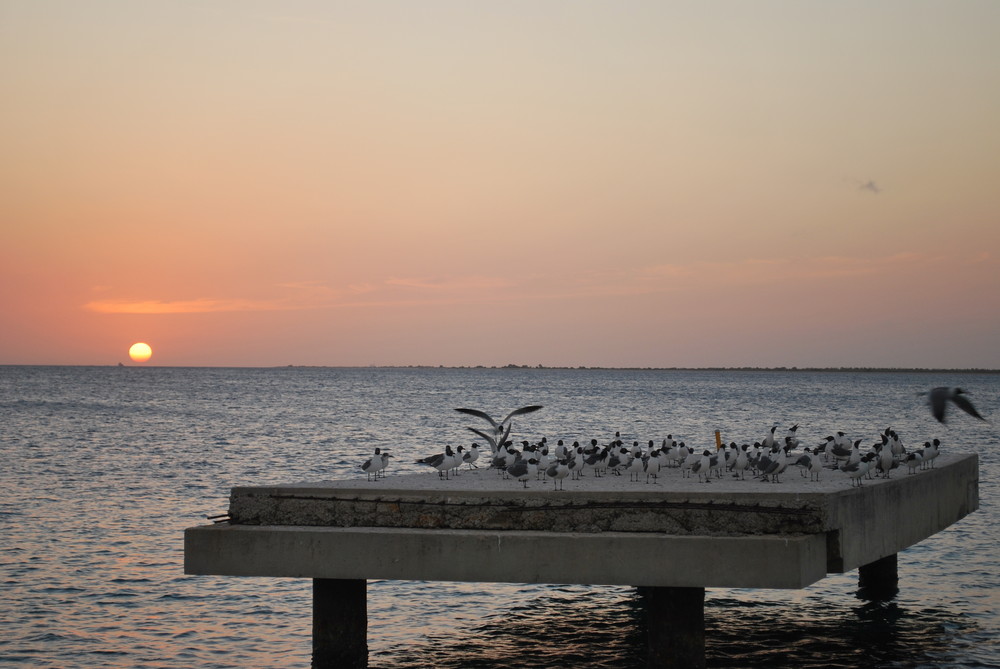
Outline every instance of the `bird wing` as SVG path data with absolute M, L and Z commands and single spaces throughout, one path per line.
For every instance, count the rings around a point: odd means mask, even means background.
M 417 464 L 424 464 L 429 465 L 433 467 L 439 467 L 443 462 L 445 457 L 445 453 L 440 453 L 435 455 L 425 457 L 416 461 Z
M 456 408 L 455 410 L 461 413 L 478 417 L 488 421 L 496 430 L 500 425 L 490 416 L 484 412 L 476 409 L 460 408 Z
M 968 399 L 962 395 L 956 394 L 952 397 L 952 401 L 960 408 L 967 413 L 981 420 L 986 420 L 977 411 Z
M 525 414 L 534 412 L 543 408 L 543 405 L 531 405 L 516 409 L 510 412 L 499 424 L 503 424 L 510 420 L 513 416 Z
M 945 423 L 945 412 L 949 391 L 947 387 L 938 387 L 931 390 L 929 394 L 929 399 L 933 416 L 940 422 Z
M 491 436 L 481 431 L 474 428 L 468 427 L 468 429 L 478 435 L 484 439 L 490 444 L 491 452 L 495 454 L 498 449 L 498 445 L 495 439 Z

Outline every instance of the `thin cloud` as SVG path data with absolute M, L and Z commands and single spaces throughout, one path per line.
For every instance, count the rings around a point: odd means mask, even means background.
M 92 301 L 84 305 L 84 309 L 102 314 L 193 314 L 227 312 L 244 312 L 285 311 L 318 308 L 328 306 L 343 293 L 331 288 L 320 282 L 307 281 L 278 284 L 285 292 L 286 296 L 271 298 L 222 298 L 204 297 L 191 300 L 133 299 L 106 299 Z
M 279 302 L 238 299 L 233 300 L 211 299 L 205 299 L 170 301 L 154 300 L 103 300 L 90 302 L 84 305 L 84 309 L 105 314 L 188 314 L 221 312 L 286 310 L 291 308 Z
M 377 283 L 359 283 L 335 289 L 319 282 L 302 282 L 281 284 L 294 295 L 274 299 L 98 300 L 84 305 L 87 310 L 105 314 L 190 314 L 243 311 L 250 312 L 385 307 L 428 307 L 475 303 L 482 305 L 529 301 L 533 302 L 602 297 L 623 297 L 708 289 L 715 289 L 796 281 L 841 280 L 910 271 L 923 266 L 945 262 L 947 258 L 904 252 L 876 257 L 824 256 L 808 258 L 747 258 L 732 262 L 698 262 L 686 264 L 662 264 L 626 269 L 599 269 L 552 275 L 537 274 L 514 279 L 492 276 L 434 277 L 393 277 Z M 992 259 L 988 255 L 977 259 L 983 263 Z
M 384 280 L 384 284 L 388 286 L 422 289 L 444 292 L 459 291 L 470 289 L 489 289 L 506 288 L 514 285 L 512 281 L 501 277 L 489 276 L 463 276 L 461 277 L 395 277 Z

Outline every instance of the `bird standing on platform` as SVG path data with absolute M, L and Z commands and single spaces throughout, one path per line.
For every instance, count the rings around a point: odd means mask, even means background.
M 842 468 L 851 480 L 852 487 L 856 486 L 861 488 L 862 484 L 862 478 L 869 472 L 872 454 L 865 454 L 858 462 L 846 465 Z
M 808 448 L 806 448 L 801 456 L 797 459 L 796 464 L 801 467 L 804 474 L 808 473 L 810 481 L 819 481 L 820 474 L 823 468 L 823 465 L 819 454 Z
M 555 463 L 551 464 L 546 471 L 546 475 L 554 480 L 554 490 L 564 490 L 563 483 L 570 472 L 567 461 L 564 459 L 558 459 Z
M 779 477 L 787 468 L 790 461 L 789 453 L 790 449 L 787 447 L 784 449 L 778 449 L 777 453 L 773 453 L 766 468 L 762 468 L 761 473 L 761 478 L 766 482 L 769 476 L 772 483 L 780 483 Z
M 644 469 L 642 457 L 636 457 L 632 456 L 625 468 L 630 473 L 630 481 L 638 482 L 640 476 Z
M 800 444 L 797 434 L 798 424 L 794 424 L 793 426 L 789 428 L 785 438 L 786 444 L 791 444 L 792 448 L 797 448 Z
M 417 464 L 424 464 L 435 468 L 438 472 L 439 478 L 449 479 L 449 471 L 462 462 L 456 457 L 454 452 L 450 445 L 446 445 L 445 452 L 419 459 L 414 462 Z
M 389 452 L 387 451 L 383 453 L 379 448 L 375 448 L 374 454 L 361 465 L 361 469 L 368 475 L 368 480 L 371 481 L 373 476 L 376 482 L 380 476 L 380 471 L 384 474 L 384 470 L 388 464 Z
M 877 467 L 882 473 L 882 477 L 888 479 L 892 469 L 898 466 L 898 462 L 892 451 L 891 445 L 886 440 L 881 444 L 877 445 L 876 450 L 878 454 Z
M 738 450 L 731 468 L 734 473 L 734 477 L 739 477 L 742 481 L 744 478 L 746 469 L 749 467 L 749 457 L 748 455 L 749 445 L 744 443 Z
M 658 476 L 661 466 L 660 453 L 658 449 L 655 449 L 643 457 L 644 468 L 646 475 L 646 482 L 648 485 L 650 476 L 654 477 L 654 482 L 658 483 Z
M 479 447 L 477 443 L 472 443 L 471 448 L 463 454 L 462 459 L 465 464 L 469 465 L 469 469 L 478 468 L 478 465 L 475 464 L 480 456 L 479 451 Z
M 704 483 L 710 483 L 711 453 L 709 450 L 704 450 L 701 456 L 691 465 L 691 471 L 697 474 L 700 482 L 704 476 Z
M 938 457 L 940 450 L 940 440 L 935 438 L 932 442 L 925 443 L 923 450 L 923 461 L 926 467 L 928 464 L 930 468 L 934 468 L 934 460 Z
M 846 471 L 845 467 L 853 466 L 857 464 L 862 457 L 859 447 L 862 439 L 859 439 L 854 442 L 852 447 L 848 453 L 846 458 L 842 457 L 842 453 L 835 449 L 834 454 L 838 461 L 843 459 L 846 461 L 838 467 L 843 471 Z
M 538 461 L 533 456 L 527 459 L 521 458 L 507 468 L 508 474 L 513 477 L 522 482 L 525 488 L 527 488 L 527 481 L 537 474 L 538 466 Z

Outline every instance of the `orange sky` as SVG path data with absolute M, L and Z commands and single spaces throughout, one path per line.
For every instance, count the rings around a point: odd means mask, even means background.
M 136 340 L 152 344 L 151 365 L 309 365 L 870 366 L 1000 368 L 1000 2 L 978 2 L 494 2 L 175 2 L 0 0 L 0 364 L 116 364 Z

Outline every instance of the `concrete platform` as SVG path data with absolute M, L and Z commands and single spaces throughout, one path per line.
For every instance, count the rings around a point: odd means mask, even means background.
M 607 532 L 590 534 L 517 531 L 430 530 L 385 528 L 342 528 L 287 526 L 258 527 L 234 525 L 188 529 L 185 553 L 185 573 L 354 579 L 601 584 L 672 587 L 739 587 L 802 588 L 826 576 L 826 540 L 821 534 L 774 537 L 718 537 L 676 536 L 648 533 Z
M 305 577 L 314 579 L 313 667 L 363 667 L 367 664 L 365 585 L 367 579 L 610 584 L 642 586 L 647 602 L 649 667 L 704 667 L 704 599 L 706 587 L 802 588 L 830 574 L 859 568 L 863 588 L 892 595 L 897 589 L 897 553 L 944 529 L 979 508 L 977 454 L 940 455 L 936 467 L 910 475 L 898 469 L 889 480 L 868 480 L 855 489 L 840 471 L 824 471 L 822 481 L 812 482 L 789 470 L 779 484 L 725 477 L 705 484 L 682 476 L 678 470 L 664 470 L 656 483 L 630 482 L 626 476 L 566 480 L 564 492 L 552 490 L 552 483 L 530 482 L 528 488 L 482 468 L 444 481 L 434 472 L 390 477 L 374 482 L 359 479 L 232 489 L 228 522 L 185 530 L 185 574 Z
M 566 482 L 566 491 L 552 491 L 552 483 L 532 482 L 527 489 L 486 469 L 467 471 L 449 481 L 439 480 L 436 473 L 390 476 L 377 482 L 360 480 L 233 488 L 229 511 L 230 523 L 186 530 L 185 563 L 186 573 L 337 578 L 388 578 L 421 580 L 522 581 L 502 566 L 516 555 L 532 564 L 556 559 L 571 550 L 597 565 L 628 555 L 640 572 L 656 573 L 659 564 L 664 575 L 645 585 L 682 586 L 704 579 L 698 586 L 800 588 L 830 573 L 844 572 L 894 554 L 943 529 L 978 508 L 978 455 L 952 454 L 939 456 L 936 467 L 910 475 L 898 469 L 890 480 L 874 479 L 855 489 L 841 472 L 825 471 L 821 482 L 811 482 L 789 470 L 779 484 L 725 477 L 706 484 L 666 469 L 657 484 L 629 483 L 628 478 L 607 476 Z M 605 584 L 589 570 L 539 575 L 540 582 Z M 757 568 L 716 575 L 702 563 L 735 564 L 781 564 L 772 578 Z M 441 565 L 415 558 L 429 551 L 449 551 L 464 558 L 447 560 Z M 374 558 L 374 553 L 407 557 L 394 564 Z M 649 564 L 638 566 L 638 556 L 648 556 Z M 295 574 L 282 565 L 294 559 Z M 267 558 L 271 551 L 282 557 L 276 562 Z M 776 552 L 775 545 L 794 547 Z M 623 553 L 614 546 L 631 546 Z

